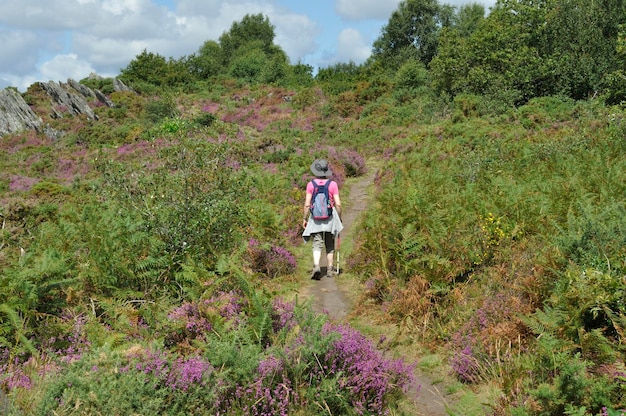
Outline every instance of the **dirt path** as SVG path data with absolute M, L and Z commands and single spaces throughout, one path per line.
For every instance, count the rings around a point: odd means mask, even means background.
M 350 296 L 342 291 L 341 282 L 341 275 L 337 279 L 325 277 L 318 281 L 308 280 L 306 285 L 301 288 L 300 295 L 307 298 L 313 297 L 313 308 L 320 313 L 326 313 L 333 321 L 340 322 L 346 321 L 351 310 L 351 306 L 348 300 Z M 368 190 L 373 183 L 376 173 L 376 169 L 371 169 L 367 174 L 351 181 L 349 188 L 349 195 L 342 191 L 342 200 L 344 207 L 342 218 L 344 229 L 342 239 L 351 238 L 354 231 L 353 227 L 357 222 L 360 216 L 366 208 L 370 197 Z M 417 389 L 408 395 L 414 405 L 414 415 L 444 416 L 448 414 L 445 407 L 446 400 L 434 384 L 416 368 L 415 376 Z M 345 263 L 345 254 L 340 249 L 340 272 L 346 271 L 343 267 Z M 322 276 L 326 273 L 325 255 L 322 255 Z

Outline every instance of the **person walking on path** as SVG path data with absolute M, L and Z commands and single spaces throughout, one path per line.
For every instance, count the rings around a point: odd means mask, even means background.
M 329 166 L 327 161 L 323 159 L 316 159 L 311 166 L 311 171 L 315 177 L 307 184 L 305 201 L 303 211 L 303 225 L 304 230 L 302 235 L 305 243 L 312 239 L 313 268 L 311 278 L 318 281 L 321 277 L 321 273 L 320 262 L 322 250 L 325 250 L 327 257 L 327 277 L 334 277 L 334 271 L 333 265 L 334 261 L 335 240 L 343 228 L 340 217 L 341 209 L 341 203 L 338 186 L 336 182 L 330 179 L 333 173 Z M 325 219 L 318 219 L 313 216 L 310 209 L 317 199 L 312 195 L 318 190 L 320 186 L 327 186 L 328 201 L 332 210 L 329 217 Z

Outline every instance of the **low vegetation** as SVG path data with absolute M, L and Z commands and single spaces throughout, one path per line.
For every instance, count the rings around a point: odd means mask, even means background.
M 577 1 L 534 2 L 502 0 L 487 18 L 476 5 L 456 11 L 427 0 L 403 1 L 376 43 L 372 59 L 363 65 L 341 64 L 312 73 L 311 67 L 290 64 L 273 41 L 273 28 L 264 16 L 248 16 L 218 40 L 205 42 L 196 55 L 172 61 L 146 51 L 119 74 L 136 92 L 114 92 L 111 80 L 90 78 L 80 82 L 106 92 L 116 107 L 92 106 L 99 120 L 50 116 L 48 99 L 35 84 L 23 96 L 55 134 L 31 131 L 0 138 L 0 409 L 8 414 L 330 414 L 334 415 L 407 414 L 404 393 L 413 386 L 414 351 L 425 352 L 446 376 L 441 388 L 460 399 L 448 408 L 451 414 L 533 415 L 618 415 L 626 408 L 625 319 L 626 228 L 624 199 L 626 183 L 626 115 L 620 78 L 624 68 L 620 15 L 601 5 L 580 9 Z M 295 296 L 293 288 L 304 280 L 299 233 L 301 205 L 312 159 L 327 158 L 341 186 L 376 166 L 375 189 L 362 220 L 353 228 L 343 276 L 358 283 L 353 325 L 331 322 Z M 598 64 L 573 65 L 584 50 L 584 36 L 600 36 L 593 28 L 567 47 L 548 42 L 570 17 L 579 23 L 602 18 L 609 46 L 595 49 Z M 416 53 L 414 44 L 386 43 L 413 13 L 429 14 L 413 40 L 424 38 L 428 47 Z M 394 329 L 378 339 L 367 336 L 379 322 Z M 484 388 L 490 388 L 489 399 L 475 399 Z M 476 394 L 471 405 L 457 393 Z M 255 42 L 243 42 L 251 32 L 259 34 Z M 346 186 L 345 201 L 356 197 Z

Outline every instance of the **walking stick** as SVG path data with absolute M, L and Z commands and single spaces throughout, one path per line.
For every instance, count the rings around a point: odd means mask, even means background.
M 339 260 L 340 262 L 340 234 L 339 232 L 336 236 L 336 248 L 335 246 L 337 253 L 336 270 L 336 274 L 338 275 L 340 271 Z

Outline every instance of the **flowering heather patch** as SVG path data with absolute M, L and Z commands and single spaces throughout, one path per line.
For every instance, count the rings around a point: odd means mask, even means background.
M 138 142 L 129 143 L 119 146 L 116 151 L 117 155 L 122 157 L 130 155 L 137 155 L 148 156 L 156 154 L 157 149 L 158 149 L 166 144 L 164 140 L 147 141 L 143 140 Z
M 26 191 L 30 190 L 33 186 L 39 182 L 39 179 L 18 175 L 10 175 L 9 190 L 14 191 Z
M 184 325 L 185 338 L 204 338 L 206 334 L 210 333 L 213 327 L 211 322 L 205 315 L 197 303 L 185 303 L 172 311 L 167 317 L 175 322 L 179 322 Z
M 9 353 L 7 349 L 5 349 L 0 355 L 0 381 L 0 389 L 10 391 L 17 388 L 21 388 L 30 389 L 32 386 L 31 378 L 25 373 L 25 365 L 21 364 L 16 357 L 12 362 L 8 362 Z
M 288 250 L 282 247 L 273 245 L 268 247 L 260 244 L 258 240 L 251 238 L 248 244 L 248 259 L 251 269 L 255 272 L 264 274 L 268 277 L 273 278 L 282 275 L 287 275 L 295 272 L 297 265 L 295 258 Z
M 365 160 L 358 152 L 350 149 L 338 149 L 329 145 L 327 148 L 328 159 L 334 162 L 334 168 L 337 169 L 337 165 L 341 165 L 343 171 L 347 177 L 356 177 L 365 174 L 367 171 Z
M 208 103 L 207 103 L 202 107 L 202 111 L 205 112 L 213 114 L 215 114 L 219 108 L 219 104 L 218 103 L 210 102 Z
M 85 332 L 86 317 L 82 315 L 72 316 L 66 314 L 61 318 L 72 325 L 69 334 L 61 339 L 52 338 L 45 340 L 44 345 L 47 352 L 42 351 L 38 354 L 29 356 L 25 361 L 17 357 L 9 362 L 9 353 L 7 349 L 0 351 L 0 387 L 10 390 L 19 388 L 30 389 L 33 385 L 33 376 L 41 378 L 48 374 L 54 373 L 60 370 L 59 364 L 70 363 L 81 360 L 85 352 L 89 350 L 91 343 L 87 338 Z M 60 349 L 51 346 L 61 344 Z
M 58 341 L 66 345 L 64 347 L 55 351 L 56 355 L 61 357 L 61 362 L 69 363 L 80 360 L 85 352 L 89 350 L 91 343 L 88 339 L 85 330 L 85 326 L 87 322 L 87 317 L 84 315 L 80 315 L 72 316 L 66 313 L 63 317 L 64 320 L 72 323 L 72 327 L 71 331 L 66 338 Z
M 290 129 L 297 130 L 306 132 L 310 132 L 314 130 L 313 123 L 319 120 L 320 117 L 316 114 L 314 114 L 307 117 L 303 116 L 292 115 L 291 120 Z
M 224 164 L 225 166 L 234 171 L 238 171 L 242 168 L 242 163 L 238 160 L 232 157 L 228 157 L 225 161 Z
M 241 107 L 222 118 L 223 122 L 242 125 L 254 128 L 259 132 L 263 132 L 270 126 L 276 123 L 285 122 L 291 129 L 299 129 L 303 131 L 312 131 L 312 119 L 302 118 L 297 117 L 291 107 L 285 106 L 285 103 L 276 95 L 271 94 L 261 99 L 252 101 L 248 106 Z
M 328 336 L 339 335 L 325 356 L 321 358 L 321 374 L 317 374 L 320 379 L 331 376 L 339 377 L 339 387 L 350 392 L 349 400 L 359 414 L 369 413 L 378 414 L 386 414 L 390 396 L 401 392 L 405 392 L 414 385 L 413 366 L 407 365 L 401 360 L 390 360 L 384 359 L 381 352 L 375 349 L 374 345 L 362 334 L 346 325 L 338 326 L 328 322 L 323 329 L 323 335 Z
M 194 384 L 202 384 L 203 376 L 212 370 L 212 366 L 201 358 L 199 357 L 192 357 L 187 359 L 179 358 L 172 363 L 170 367 L 170 371 L 167 377 L 166 384 L 170 389 L 185 391 Z
M 282 360 L 270 355 L 259 363 L 255 380 L 248 387 L 239 387 L 236 394 L 243 401 L 243 414 L 250 414 L 256 416 L 285 416 L 289 414 L 290 404 L 298 402 L 298 394 L 293 388 L 292 381 L 288 378 L 284 363 Z
M 280 330 L 285 329 L 289 330 L 293 328 L 296 324 L 294 310 L 295 306 L 295 302 L 285 302 L 281 297 L 276 297 L 273 301 L 273 312 L 272 314 L 273 328 L 275 332 L 279 332 Z
M 174 309 L 168 316 L 171 320 L 182 325 L 185 338 L 193 339 L 197 338 L 204 339 L 213 331 L 216 317 L 220 317 L 237 325 L 241 324 L 241 313 L 245 304 L 245 300 L 238 294 L 234 292 L 222 292 L 209 299 L 201 300 L 197 302 L 188 302 Z
M 31 355 L 25 362 L 21 362 L 17 356 L 13 361 L 9 362 L 9 351 L 5 349 L 0 354 L 0 389 L 7 391 L 18 389 L 31 389 L 35 383 L 37 378 L 42 378 L 48 374 L 54 374 L 60 370 L 60 367 L 50 358 L 54 358 L 44 353 L 36 355 Z
M 275 163 L 268 163 L 264 164 L 264 171 L 269 173 L 272 174 L 278 174 L 279 172 L 279 165 L 278 165 Z
M 75 154 L 76 158 L 68 159 L 63 158 L 59 159 L 57 165 L 56 174 L 57 178 L 63 180 L 66 184 L 71 182 L 77 175 L 85 175 L 88 171 L 88 166 L 84 157 L 86 153 L 86 150 L 82 150 Z M 82 156 L 82 160 L 80 159 Z
M 36 131 L 32 130 L 21 135 L 9 136 L 3 137 L 2 141 L 0 141 L 0 150 L 5 150 L 9 154 L 14 154 L 26 148 L 33 147 L 50 146 L 51 140 L 37 134 Z
M 472 342 L 468 342 L 466 346 L 462 350 L 455 353 L 450 360 L 450 364 L 453 372 L 460 381 L 467 383 L 472 383 L 478 381 L 480 373 L 480 368 L 479 359 L 474 354 L 472 350 Z
M 603 407 L 599 416 L 626 416 L 626 410 L 613 410 L 606 407 Z
M 199 384 L 203 385 L 203 377 L 213 371 L 213 367 L 201 357 L 196 357 L 171 359 L 167 353 L 159 351 L 143 351 L 131 356 L 132 365 L 123 368 L 123 372 L 134 371 L 139 371 L 152 376 L 162 381 L 164 385 L 173 390 L 186 391 L 194 384 Z

